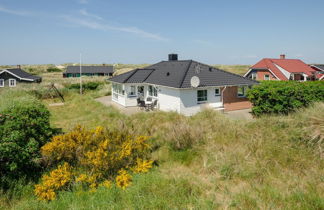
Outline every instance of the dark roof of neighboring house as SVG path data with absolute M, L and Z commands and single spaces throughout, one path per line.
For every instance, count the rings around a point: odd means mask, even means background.
M 209 86 L 242 85 L 253 85 L 259 83 L 255 81 L 229 72 L 227 72 L 192 60 L 179 60 L 175 61 L 162 61 L 158 63 L 142 69 L 137 69 L 121 74 L 108 80 L 115 82 L 122 83 L 146 83 L 165 86 L 177 88 L 191 88 L 191 78 L 195 76 L 199 77 L 200 81 L 199 87 Z
M 0 74 L 5 71 L 7 71 L 13 75 L 18 77 L 24 80 L 40 81 L 41 79 L 41 77 L 30 74 L 26 72 L 21 69 L 17 68 L 13 68 L 15 69 L 8 69 L 0 70 Z
M 113 66 L 81 66 L 82 68 L 82 73 L 104 73 L 106 74 L 113 73 Z M 80 66 L 67 66 L 67 69 L 65 73 L 80 73 Z
M 311 76 L 314 71 L 313 69 L 302 61 L 298 59 L 277 59 L 265 58 L 260 61 L 251 67 L 250 69 L 266 69 L 271 71 L 277 77 L 281 80 L 286 80 L 290 79 L 288 78 L 281 72 L 277 66 L 281 67 L 282 68 L 291 73 L 304 73 Z
M 324 64 L 313 64 L 315 65 L 311 65 L 311 67 L 314 67 L 319 70 L 324 71 Z

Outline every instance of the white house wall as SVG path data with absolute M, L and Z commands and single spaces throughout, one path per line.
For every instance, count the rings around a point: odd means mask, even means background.
M 158 86 L 158 109 L 162 111 L 173 111 L 189 116 L 193 115 L 199 112 L 205 108 L 213 108 L 222 107 L 223 105 L 221 96 L 215 96 L 215 88 L 199 88 L 202 90 L 207 90 L 207 102 L 199 104 L 197 102 L 197 89 L 178 89 Z M 119 104 L 127 107 L 132 106 L 137 106 L 137 96 L 129 96 L 131 89 L 132 84 L 123 84 L 123 90 L 125 90 L 125 95 L 118 94 L 118 99 L 112 98 L 113 101 Z M 144 84 L 145 99 L 152 96 L 148 96 L 148 86 Z M 136 84 L 136 95 L 137 93 L 137 86 L 140 84 Z
M 163 111 L 175 111 L 179 113 L 180 113 L 180 90 L 171 88 L 163 87 L 159 86 L 161 87 L 158 87 L 158 97 L 159 109 Z
M 125 105 L 126 107 L 133 106 L 137 106 L 137 85 L 126 84 L 124 85 L 125 87 Z M 131 86 L 135 86 L 135 91 L 136 95 L 134 96 L 129 96 L 129 94 L 131 91 Z
M 198 104 L 197 101 L 197 90 L 199 89 L 184 89 L 180 91 L 180 100 L 181 98 L 180 105 L 180 113 L 189 116 L 193 115 L 197 113 L 205 108 L 213 108 L 222 107 L 223 105 L 221 96 L 215 96 L 215 88 L 208 88 L 200 90 L 207 90 L 207 101 L 204 103 Z
M 126 106 L 126 103 L 125 96 L 118 94 L 118 95 L 117 99 L 112 96 L 112 100 L 117 103 L 121 105 Z
M 113 97 L 115 96 L 113 95 L 117 93 L 114 93 L 114 90 L 112 86 L 112 101 L 113 101 L 121 105 L 126 106 L 126 99 L 125 95 L 119 94 L 117 94 L 117 98 Z M 124 86 L 124 85 L 122 85 L 123 87 L 123 91 L 125 87 Z

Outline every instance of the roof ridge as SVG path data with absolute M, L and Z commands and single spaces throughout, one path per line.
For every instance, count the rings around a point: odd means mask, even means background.
M 192 64 L 193 60 L 189 60 L 190 62 L 186 71 L 182 79 L 182 81 L 179 87 L 180 89 L 182 87 L 187 74 L 188 74 L 188 72 Z
M 210 65 L 195 61 L 196 62 L 203 65 L 210 67 L 212 67 L 212 68 L 225 73 L 236 76 L 238 77 L 247 79 L 251 81 L 256 81 L 249 78 L 247 78 L 243 76 L 230 72 L 224 70 L 211 66 Z

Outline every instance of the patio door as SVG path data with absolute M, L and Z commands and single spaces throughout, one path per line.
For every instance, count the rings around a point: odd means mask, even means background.
M 138 97 L 141 97 L 139 98 L 144 99 L 145 95 L 143 94 L 145 93 L 144 90 L 144 86 L 138 86 L 137 89 L 137 93 Z

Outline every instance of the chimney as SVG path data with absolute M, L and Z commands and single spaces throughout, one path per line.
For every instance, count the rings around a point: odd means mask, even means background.
M 280 57 L 280 59 L 285 59 L 285 54 L 281 54 Z
M 17 65 L 17 68 L 20 69 L 21 69 L 21 65 Z
M 169 61 L 177 61 L 178 59 L 178 55 L 176 54 L 169 54 L 168 57 L 169 57 Z

